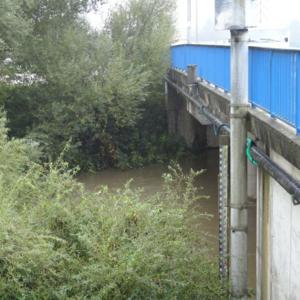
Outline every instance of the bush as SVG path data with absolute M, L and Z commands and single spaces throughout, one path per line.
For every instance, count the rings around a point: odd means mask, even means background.
M 104 186 L 96 193 L 88 192 L 73 178 L 75 171 L 68 171 L 66 164 L 60 161 L 54 164 L 41 165 L 32 158 L 32 145 L 24 140 L 7 140 L 2 117 L 0 132 L 0 156 L 1 166 L 0 189 L 2 197 L 0 215 L 0 299 L 220 299 L 225 298 L 226 292 L 219 283 L 216 263 L 208 256 L 208 250 L 200 234 L 187 227 L 186 218 L 191 202 L 196 199 L 196 190 L 191 183 L 199 172 L 192 172 L 188 177 L 176 166 L 170 169 L 170 173 L 164 176 L 165 184 L 163 192 L 145 200 L 141 191 L 131 189 L 129 184 L 116 192 L 112 193 Z

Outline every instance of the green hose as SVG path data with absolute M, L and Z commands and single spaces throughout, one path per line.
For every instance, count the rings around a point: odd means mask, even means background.
M 254 147 L 254 142 L 251 138 L 247 138 L 246 149 L 246 155 L 248 159 L 253 165 L 257 166 L 257 164 L 256 160 L 252 157 L 251 153 L 251 149 L 253 145 Z

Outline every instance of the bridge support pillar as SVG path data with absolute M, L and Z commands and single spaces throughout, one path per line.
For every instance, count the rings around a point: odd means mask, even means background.
M 177 101 L 176 100 L 176 96 L 174 90 L 169 88 L 167 82 L 165 82 L 165 102 L 167 114 L 168 131 L 170 135 L 175 135 L 177 131 L 177 121 L 178 107 L 179 105 Z
M 165 82 L 166 101 L 166 105 L 168 125 L 168 130 L 169 134 L 178 136 L 182 138 L 185 142 L 188 147 L 194 150 L 205 147 L 207 144 L 207 139 L 206 130 L 207 126 L 201 124 L 191 115 L 188 101 L 178 94 L 175 89 L 169 86 Z

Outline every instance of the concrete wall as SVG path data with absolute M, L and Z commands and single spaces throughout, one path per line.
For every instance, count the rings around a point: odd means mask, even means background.
M 256 43 L 268 47 L 276 46 L 287 47 L 300 47 L 299 32 L 299 19 L 298 8 L 299 2 L 296 0 L 257 0 L 258 4 L 255 9 L 249 10 L 249 5 L 247 12 L 247 19 L 254 20 L 249 23 L 255 23 L 259 27 L 249 28 L 249 37 Z M 176 34 L 174 40 L 177 43 L 191 43 L 212 42 L 216 43 L 221 42 L 227 42 L 230 37 L 229 31 L 223 30 L 216 30 L 214 22 L 215 14 L 215 0 L 176 0 L 177 4 L 177 9 L 175 15 Z M 245 2 L 251 6 L 252 1 Z M 285 38 L 289 38 L 286 43 Z
M 257 299 L 288 300 L 295 300 L 300 299 L 300 283 L 299 279 L 300 271 L 300 261 L 299 257 L 300 241 L 300 206 L 294 206 L 292 202 L 292 196 L 285 191 L 275 180 L 262 172 L 258 170 L 258 192 L 259 196 L 257 209 L 258 215 L 257 225 L 258 229 L 257 246 Z M 271 159 L 281 166 L 287 172 L 300 180 L 300 171 L 294 167 L 282 157 L 272 150 L 270 153 Z
M 248 197 L 252 199 L 256 199 L 257 198 L 256 193 L 257 193 L 256 189 L 257 183 L 257 169 L 253 164 L 248 161 L 247 168 L 248 175 L 247 182 L 247 189 Z

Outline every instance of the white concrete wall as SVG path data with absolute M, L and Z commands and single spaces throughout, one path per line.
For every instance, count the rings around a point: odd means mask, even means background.
M 247 166 L 248 175 L 247 182 L 247 191 L 248 197 L 252 199 L 256 199 L 257 198 L 256 194 L 257 178 L 256 169 L 257 169 L 253 164 L 248 161 Z
M 258 27 L 249 29 L 249 35 L 252 40 L 263 45 L 272 47 L 276 46 L 285 47 L 300 47 L 300 41 L 299 37 L 300 33 L 300 17 L 299 12 L 300 8 L 300 4 L 299 0 L 256 0 L 257 15 Z M 228 41 L 230 36 L 228 31 L 222 30 L 215 30 L 215 11 L 214 0 L 176 0 L 177 8 L 175 15 L 177 33 L 174 39 L 174 43 L 181 43 L 220 42 Z M 287 42 L 283 41 L 286 37 L 290 40 Z M 191 7 L 190 13 L 188 13 L 189 7 Z
M 258 278 L 265 271 L 268 275 L 269 287 L 264 285 L 257 295 L 257 299 L 263 299 L 262 295 L 264 290 L 269 288 L 268 299 L 277 300 L 296 300 L 300 299 L 300 215 L 300 206 L 294 206 L 292 202 L 292 197 L 272 178 L 270 178 L 269 193 L 264 194 L 269 195 L 269 199 L 262 199 L 265 204 L 269 201 L 270 205 L 267 205 L 269 211 L 268 214 L 263 214 L 263 218 L 270 218 L 262 220 L 262 209 L 258 209 L 258 223 L 261 231 L 270 226 L 267 236 L 263 236 L 263 239 L 269 239 L 267 244 L 269 249 L 264 249 L 258 244 L 258 250 L 257 254 L 258 260 Z M 287 172 L 300 180 L 300 171 L 294 167 L 282 157 L 273 151 L 270 152 L 271 159 L 277 163 Z M 269 264 L 261 262 L 262 254 L 262 250 L 265 253 L 263 259 L 269 260 Z M 258 232 L 258 243 L 261 243 L 261 232 Z M 263 271 L 260 267 L 263 265 L 268 270 Z M 261 187 L 261 178 L 259 185 Z

